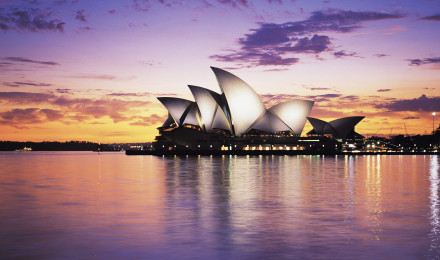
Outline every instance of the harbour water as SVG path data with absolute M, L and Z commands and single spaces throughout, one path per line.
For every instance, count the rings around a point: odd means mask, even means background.
M 0 152 L 0 258 L 5 259 L 320 259 L 440 259 L 440 157 L 435 155 L 296 156 L 127 156 L 121 153 L 63 152 Z

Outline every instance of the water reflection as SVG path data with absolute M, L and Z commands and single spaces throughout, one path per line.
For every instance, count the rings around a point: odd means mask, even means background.
M 367 169 L 365 185 L 366 189 L 366 206 L 368 210 L 368 214 L 366 216 L 367 220 L 367 224 L 370 230 L 374 236 L 370 239 L 379 240 L 381 239 L 381 235 L 380 235 L 383 231 L 381 227 L 382 209 L 382 203 L 381 164 L 381 154 L 376 156 L 367 156 Z
M 344 189 L 345 193 L 344 197 L 345 197 L 344 203 L 345 207 L 345 218 L 344 222 L 351 223 L 354 218 L 355 200 L 355 167 L 354 165 L 355 161 L 355 157 L 346 155 L 345 157 L 344 155 Z
M 439 159 L 437 155 L 433 155 L 430 159 L 429 175 L 430 187 L 430 196 L 429 196 L 431 204 L 430 208 L 431 210 L 431 214 L 430 218 L 432 227 L 429 236 L 431 240 L 431 244 L 429 257 L 435 257 L 440 258 L 440 225 L 439 216 L 440 212 L 439 207 L 439 181 L 440 183 L 439 174 Z
M 0 153 L 0 202 L 0 254 L 8 258 L 97 258 L 232 259 L 253 259 L 258 258 L 297 259 L 407 259 L 434 258 L 440 254 L 439 156 L 172 156 L 168 157 L 138 156 L 131 157 L 119 154 L 69 153 L 32 153 L 26 154 Z

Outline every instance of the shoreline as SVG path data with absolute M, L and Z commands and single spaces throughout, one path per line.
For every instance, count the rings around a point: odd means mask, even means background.
M 256 151 L 237 150 L 235 151 L 215 151 L 195 150 L 181 151 L 161 151 L 139 150 L 126 150 L 125 153 L 127 155 L 152 155 L 159 156 L 182 155 L 201 155 L 205 156 L 212 155 L 440 155 L 440 152 L 418 152 L 420 151 L 412 152 L 353 152 L 349 152 L 313 151 L 296 151 L 292 150 L 288 151 L 284 150 Z

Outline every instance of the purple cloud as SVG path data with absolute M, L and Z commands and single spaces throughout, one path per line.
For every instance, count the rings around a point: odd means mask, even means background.
M 247 8 L 252 7 L 252 1 L 246 0 L 207 0 L 189 1 L 167 0 L 157 0 L 153 1 L 149 0 L 132 0 L 134 3 L 130 6 L 137 11 L 142 12 L 148 12 L 154 7 L 154 3 L 156 2 L 167 7 L 171 7 L 187 5 L 190 3 L 195 2 L 197 6 L 196 10 L 200 11 L 201 9 L 210 8 L 221 6 L 225 6 L 233 8 Z M 284 0 L 266 0 L 267 3 L 272 4 L 277 4 L 282 5 Z
M 308 20 L 320 22 L 332 30 L 339 31 L 346 31 L 353 28 L 351 26 L 358 24 L 365 21 L 374 21 L 388 19 L 403 18 L 404 16 L 400 14 L 391 14 L 379 12 L 367 12 L 369 11 L 362 12 L 348 11 L 333 9 L 331 9 L 326 12 L 321 11 L 313 12 L 311 18 Z M 350 26 L 350 27 L 337 28 L 338 26 Z
M 30 86 L 43 86 L 41 87 L 51 86 L 52 84 L 45 83 L 27 82 L 4 82 L 3 85 L 11 87 L 15 87 Z
M 22 92 L 0 92 L 0 103 L 14 103 L 21 104 L 19 103 L 26 104 L 35 104 L 45 102 L 52 99 L 56 97 L 55 95 L 51 94 L 40 93 Z
M 110 94 L 106 94 L 109 96 L 128 96 L 132 97 L 141 96 L 137 93 L 112 93 Z
M 431 64 L 440 63 L 440 57 L 432 57 L 434 58 L 417 59 L 409 59 L 408 61 L 410 62 L 409 65 L 414 66 L 418 66 L 427 64 Z
M 380 58 L 385 57 L 390 55 L 384 54 L 374 54 L 374 56 Z
M 282 71 L 287 71 L 290 69 L 286 68 L 274 68 L 272 69 L 267 69 L 263 71 L 265 71 L 269 72 L 269 71 L 273 72 Z
M 52 94 L 24 92 L 0 92 L 0 104 L 3 103 L 10 107 L 17 105 L 31 105 L 34 107 L 42 107 L 37 110 L 44 114 L 46 118 L 51 118 L 56 115 L 49 111 L 45 110 L 47 106 L 51 108 L 56 107 L 65 114 L 70 116 L 65 118 L 69 120 L 74 120 L 82 122 L 93 119 L 100 118 L 107 116 L 115 122 L 128 121 L 135 120 L 129 115 L 133 113 L 141 107 L 146 107 L 152 103 L 148 101 L 137 101 L 114 99 L 100 99 L 78 98 L 73 98 L 66 96 L 60 96 Z M 13 113 L 17 113 L 21 111 L 18 110 Z
M 325 91 L 329 90 L 333 90 L 330 88 L 314 87 L 304 87 L 302 88 L 308 89 L 312 91 L 320 91 L 327 90 Z
M 178 94 L 170 93 L 152 93 L 148 92 L 136 93 L 132 93 L 116 92 L 118 93 L 113 93 L 107 94 L 107 96 L 124 97 L 143 97 L 154 96 L 158 97 L 163 96 L 175 96 Z
M 427 97 L 424 93 L 421 97 L 412 99 L 405 99 L 393 101 L 389 103 L 376 105 L 377 108 L 384 108 L 390 111 L 423 111 L 425 112 L 440 111 L 440 97 Z
M 337 58 L 350 57 L 356 57 L 357 53 L 356 52 L 352 52 L 348 53 L 343 50 L 341 51 L 335 52 L 334 51 L 333 56 Z
M 233 7 L 241 6 L 246 7 L 248 7 L 248 1 L 246 0 L 217 0 L 218 3 L 232 6 Z
M 86 26 L 78 28 L 81 30 L 79 31 L 83 31 L 83 32 L 92 30 L 92 28 L 88 26 Z
M 244 67 L 260 66 L 273 65 L 278 65 L 285 66 L 295 64 L 300 60 L 297 58 L 283 58 L 282 56 L 275 53 L 269 53 L 247 52 L 240 52 L 238 53 L 234 53 L 226 55 L 214 55 L 210 57 L 218 61 L 229 62 L 234 62 Z
M 93 79 L 110 80 L 116 80 L 117 78 L 117 77 L 113 75 L 99 74 L 80 74 L 71 76 L 72 78 L 87 79 Z
M 377 92 L 387 92 L 391 91 L 391 89 L 378 89 Z
M 41 123 L 41 120 L 40 120 L 38 115 L 36 115 L 37 108 L 29 108 L 27 109 L 15 109 L 8 111 L 0 113 L 0 124 L 5 125 L 10 125 L 14 127 L 18 127 L 16 126 L 23 123 L 22 122 L 29 124 Z
M 65 23 L 57 19 L 50 19 L 54 11 L 48 10 L 43 11 L 39 9 L 21 10 L 13 8 L 7 11 L 4 9 L 0 9 L 0 29 L 4 31 L 12 30 L 25 31 L 35 32 L 40 31 L 58 31 L 63 32 Z
M 63 118 L 63 114 L 59 110 L 47 109 L 40 109 L 40 112 L 43 113 L 48 120 L 51 121 L 59 120 L 59 119 Z
M 331 98 L 335 98 L 340 97 L 343 95 L 341 94 L 322 94 L 324 95 L 309 96 L 312 97 L 318 97 Z
M 340 98 L 344 100 L 355 101 L 359 99 L 359 98 L 358 96 L 350 95 L 346 96 Z
M 133 0 L 133 6 L 131 7 L 135 8 L 133 9 L 139 12 L 147 12 L 149 11 L 151 7 L 147 0 Z
M 19 62 L 29 63 L 33 63 L 45 65 L 61 65 L 57 63 L 56 62 L 48 61 L 42 61 L 32 60 L 27 58 L 19 57 L 4 57 L 6 58 L 2 58 L 5 60 Z
M 13 64 L 14 63 L 6 62 L 0 62 L 0 68 L 3 67 L 7 67 Z
M 56 91 L 57 93 L 66 94 L 70 93 L 71 89 L 58 89 L 60 88 L 56 89 Z
M 64 117 L 60 110 L 47 109 L 31 108 L 21 109 L 17 108 L 4 112 L 0 112 L 0 124 L 7 125 L 18 128 L 23 128 L 20 126 L 27 124 L 34 124 L 51 121 L 56 121 Z
M 409 116 L 404 118 L 402 119 L 404 120 L 408 120 L 419 119 L 419 117 Z
M 331 9 L 326 11 L 315 11 L 307 20 L 279 24 L 271 23 L 263 23 L 259 24 L 259 28 L 251 29 L 249 33 L 238 39 L 239 50 L 232 50 L 226 54 L 214 55 L 209 57 L 213 59 L 224 62 L 232 62 L 242 64 L 246 63 L 250 66 L 265 66 L 269 65 L 278 66 L 285 66 L 297 63 L 300 59 L 289 56 L 293 54 L 308 53 L 317 54 L 331 50 L 331 39 L 325 35 L 319 35 L 319 33 L 328 32 L 348 33 L 361 28 L 361 23 L 369 21 L 373 21 L 402 18 L 404 15 L 383 13 L 377 12 L 357 12 Z M 347 56 L 353 56 L 357 53 L 346 53 L 345 51 L 334 54 L 338 57 Z M 264 59 L 264 57 L 272 57 L 269 59 Z
M 281 0 L 265 0 L 269 3 L 271 4 L 274 3 L 281 4 L 284 2 Z
M 111 93 L 106 95 L 110 96 L 127 97 L 141 97 L 150 96 L 154 94 L 147 92 L 143 92 L 145 93 Z M 162 95 L 161 93 L 159 96 Z
M 333 94 L 329 93 L 331 94 L 314 95 L 310 95 L 305 97 L 308 99 L 314 100 L 316 102 L 321 102 L 330 101 L 331 99 L 343 97 L 343 95 L 341 94 Z
M 440 14 L 435 14 L 437 15 L 434 15 L 426 17 L 421 18 L 421 20 L 436 21 L 440 21 Z
M 320 53 L 329 49 L 329 45 L 331 44 L 330 38 L 327 36 L 320 36 L 315 34 L 314 36 L 309 39 L 308 37 L 301 38 L 297 40 L 297 41 L 293 46 L 289 47 L 279 47 L 276 49 L 282 53 L 294 52 L 299 53 Z
M 76 12 L 75 19 L 83 22 L 87 22 L 87 20 L 85 14 L 85 10 L 83 9 L 81 10 L 79 10 Z

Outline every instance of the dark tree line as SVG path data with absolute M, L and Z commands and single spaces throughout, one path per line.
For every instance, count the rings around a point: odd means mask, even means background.
M 113 150 L 112 146 L 105 144 L 100 144 L 91 142 L 83 141 L 54 142 L 24 142 L 4 141 L 0 141 L 0 151 L 9 151 L 20 150 L 26 147 L 30 148 L 34 151 L 97 151 L 99 147 L 101 151 Z

